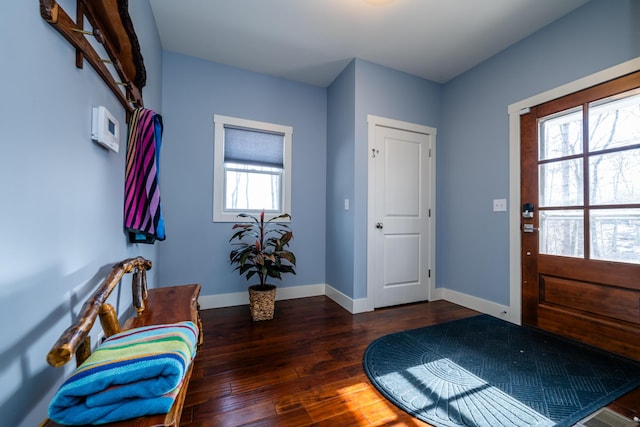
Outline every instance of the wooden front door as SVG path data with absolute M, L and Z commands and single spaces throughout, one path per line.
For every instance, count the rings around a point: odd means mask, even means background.
M 521 146 L 522 318 L 521 322 L 640 360 L 640 71 L 534 107 L 521 117 Z

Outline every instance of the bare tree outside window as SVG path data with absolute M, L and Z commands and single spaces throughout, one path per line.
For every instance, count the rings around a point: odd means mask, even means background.
M 585 105 L 585 114 L 582 107 L 569 110 L 539 120 L 539 160 L 540 252 L 547 254 L 632 263 L 640 263 L 640 94 L 636 91 Z M 583 119 L 585 115 L 588 121 L 588 135 L 583 135 Z

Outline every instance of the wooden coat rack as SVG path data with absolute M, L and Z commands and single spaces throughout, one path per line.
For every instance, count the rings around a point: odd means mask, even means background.
M 40 0 L 40 12 L 42 17 L 76 48 L 76 67 L 83 68 L 83 58 L 94 68 L 124 107 L 128 116 L 134 109 L 143 107 L 142 90 L 146 83 L 146 72 L 137 37 L 128 12 L 128 0 L 77 0 L 76 22 L 61 8 L 55 0 Z M 109 58 L 101 58 L 85 36 L 92 36 L 103 46 Z M 84 29 L 85 17 L 93 29 L 89 31 Z M 111 64 L 117 73 L 118 81 L 106 64 Z

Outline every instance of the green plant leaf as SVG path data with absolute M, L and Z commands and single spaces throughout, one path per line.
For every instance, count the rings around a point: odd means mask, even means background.
M 229 240 L 233 248 L 230 252 L 229 257 L 230 263 L 235 266 L 234 270 L 245 276 L 247 280 L 258 274 L 260 280 L 260 284 L 264 285 L 267 277 L 281 279 L 283 273 L 295 273 L 294 268 L 297 260 L 291 251 L 285 249 L 293 238 L 293 234 L 289 226 L 277 221 L 291 218 L 289 214 L 281 214 L 264 222 L 264 210 L 258 217 L 248 214 L 242 213 L 237 216 L 249 221 L 232 225 L 235 231 Z

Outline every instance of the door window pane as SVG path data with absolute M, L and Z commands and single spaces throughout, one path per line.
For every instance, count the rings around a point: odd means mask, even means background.
M 583 152 L 582 127 L 582 107 L 566 111 L 541 119 L 539 123 L 539 160 L 545 160 L 564 157 L 579 154 Z
M 640 144 L 640 94 L 631 95 L 628 93 L 591 104 L 590 103 L 589 116 L 589 152 Z
M 590 256 L 593 259 L 640 264 L 640 209 L 610 209 L 602 210 L 598 209 L 591 211 L 590 216 L 591 250 Z
M 619 204 L 627 204 L 640 203 L 640 149 L 632 149 L 600 155 L 594 155 L 589 158 L 590 192 L 590 205 Z
M 584 257 L 584 214 L 582 210 L 552 210 L 552 211 L 540 211 L 540 228 L 539 232 L 540 240 L 540 247 L 539 252 L 544 254 L 573 257 Z
M 539 167 L 539 195 L 540 199 L 539 203 L 540 207 L 575 206 L 581 206 L 583 203 L 583 158 L 573 159 L 541 164 Z

